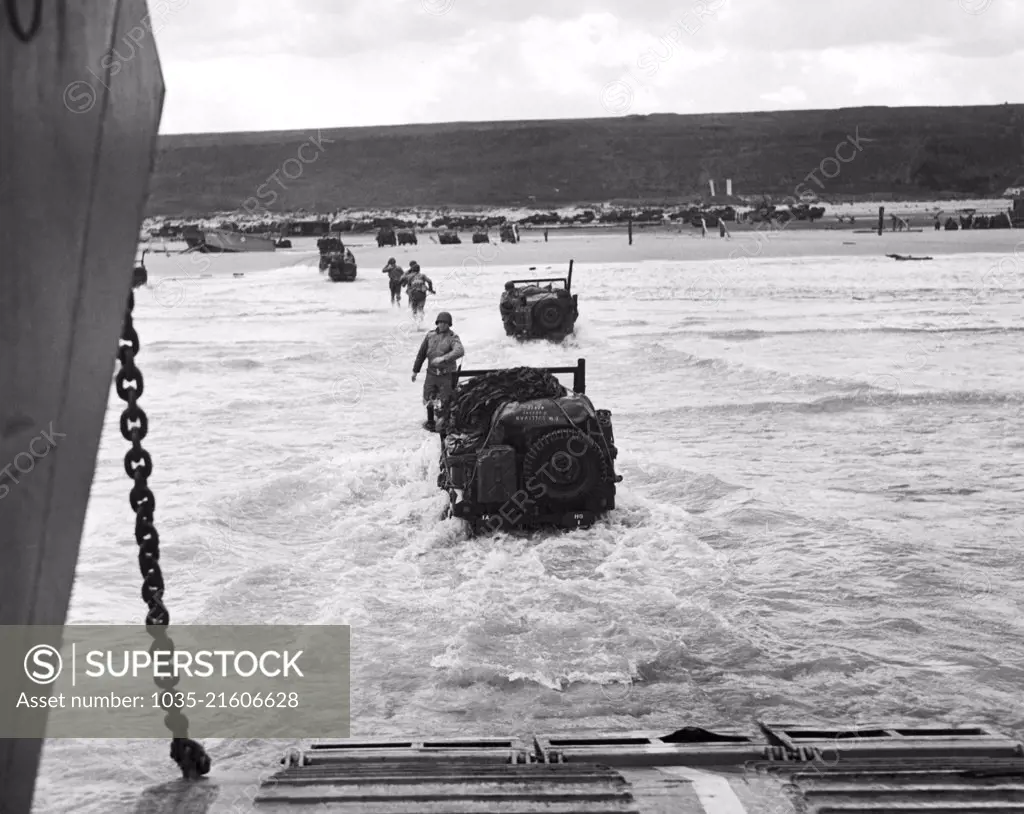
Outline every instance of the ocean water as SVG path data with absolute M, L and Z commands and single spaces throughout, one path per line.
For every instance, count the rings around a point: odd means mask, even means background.
M 874 257 L 765 260 L 725 271 L 711 262 L 579 264 L 574 280 L 582 312 L 576 336 L 559 345 L 518 345 L 503 334 L 495 302 L 510 269 L 429 270 L 441 295 L 428 302 L 428 314 L 451 310 L 471 367 L 568 364 L 587 358 L 589 397 L 612 412 L 622 480 L 616 511 L 589 531 L 469 539 L 458 521 L 440 519 L 446 498 L 435 486 L 438 438 L 422 431 L 421 383 L 408 380 L 423 327 L 412 325 L 407 309 L 390 309 L 384 276 L 369 268 L 352 284 L 328 284 L 312 265 L 160 283 L 136 293 L 150 450 L 168 604 L 175 623 L 352 625 L 352 736 L 505 735 L 602 728 L 673 729 L 683 725 L 742 726 L 755 720 L 983 722 L 1024 737 L 1024 379 L 1024 261 L 976 253 L 907 264 Z M 122 405 L 112 390 L 69 619 L 74 624 L 138 624 L 144 619 L 118 421 Z M 53 740 L 45 745 L 35 811 L 133 811 L 141 788 L 175 778 L 165 741 Z M 270 769 L 284 742 L 208 740 L 216 771 Z

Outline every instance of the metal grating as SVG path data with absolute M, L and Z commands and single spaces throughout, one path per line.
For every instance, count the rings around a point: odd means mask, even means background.
M 925 756 L 944 757 L 979 757 L 1000 758 L 1024 755 L 1020 743 L 982 726 L 969 726 L 944 728 L 913 726 L 864 726 L 845 729 L 814 727 L 804 725 L 758 722 L 767 739 L 774 745 L 783 747 L 796 755 L 816 753 L 834 761 L 863 757 L 896 759 Z
M 760 733 L 743 730 L 721 730 L 713 732 L 695 727 L 686 727 L 675 732 L 655 731 L 633 731 L 613 734 L 585 732 L 539 735 L 535 739 L 536 758 L 542 762 L 589 761 L 614 766 L 660 765 L 741 765 L 766 758 L 766 748 Z
M 836 765 L 827 765 L 819 761 L 806 764 L 759 764 L 758 769 L 787 776 L 789 790 L 803 814 L 823 814 L 845 812 L 920 814 L 965 814 L 977 812 L 1024 812 L 1024 758 L 930 759 L 923 757 L 907 760 L 846 758 Z
M 304 750 L 291 750 L 282 760 L 283 765 L 301 765 L 335 764 L 343 761 L 346 765 L 359 761 L 378 762 L 382 760 L 410 762 L 428 762 L 456 758 L 470 758 L 478 762 L 511 763 L 529 763 L 533 759 L 531 746 L 519 738 L 453 738 L 421 739 L 416 738 L 405 740 L 323 741 L 311 744 Z
M 258 814 L 294 810 L 295 804 L 316 805 L 329 812 L 360 812 L 364 814 L 483 814 L 489 812 L 571 814 L 640 814 L 626 781 L 615 770 L 595 765 L 494 764 L 456 760 L 443 762 L 435 759 L 429 766 L 415 763 L 332 765 L 294 767 L 283 770 L 263 783 L 254 801 Z

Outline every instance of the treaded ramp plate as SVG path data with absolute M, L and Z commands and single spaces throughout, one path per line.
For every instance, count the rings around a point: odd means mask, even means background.
M 741 766 L 748 762 L 764 759 L 765 739 L 759 732 L 734 729 L 720 729 L 713 732 L 695 727 L 686 727 L 672 733 L 661 731 L 629 731 L 617 733 L 579 731 L 571 733 L 537 735 L 534 740 L 536 753 L 544 762 L 583 761 L 613 765 L 617 767 L 632 765 Z
M 499 765 L 452 761 L 428 766 L 417 764 L 304 767 L 287 769 L 268 781 L 255 800 L 259 813 L 293 810 L 291 802 L 326 803 L 325 811 L 401 814 L 447 812 L 466 814 L 482 812 L 529 812 L 614 814 L 639 813 L 628 785 L 621 775 L 610 768 L 586 764 L 572 765 L 519 764 Z
M 783 790 L 784 780 L 767 777 L 748 782 L 738 773 L 726 776 L 684 767 L 631 767 L 621 771 L 593 764 L 505 764 L 447 761 L 430 764 L 415 762 L 291 767 L 255 783 L 251 776 L 214 777 L 194 784 L 178 781 L 148 790 L 135 809 L 136 814 L 297 814 L 305 810 L 325 814 L 360 812 L 367 814 L 585 814 L 797 814 Z

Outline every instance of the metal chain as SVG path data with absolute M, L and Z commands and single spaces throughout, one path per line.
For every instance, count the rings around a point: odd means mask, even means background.
M 164 582 L 159 562 L 159 536 L 154 525 L 155 498 L 147 483 L 152 467 L 151 455 L 140 445 L 148 431 L 148 418 L 137 402 L 143 392 L 143 376 L 133 360 L 140 349 L 139 337 L 133 326 L 134 292 L 130 292 L 118 351 L 120 366 L 115 379 L 116 393 L 127 405 L 120 418 L 121 435 L 133 445 L 123 458 L 126 475 L 135 482 L 129 494 L 129 503 L 136 514 L 135 537 L 138 547 L 138 562 L 143 581 L 141 595 L 149 610 L 145 620 L 147 631 L 153 640 L 149 652 L 170 651 L 173 664 L 174 643 L 167 633 L 169 613 L 163 602 Z M 170 753 L 186 778 L 195 778 L 208 773 L 212 764 L 202 745 L 188 737 L 189 720 L 174 703 L 174 687 L 180 682 L 176 674 L 166 678 L 154 678 L 155 685 L 163 691 L 159 694 L 160 704 L 165 712 L 164 722 L 172 734 Z
M 6 0 L 6 13 L 13 32 L 22 43 L 29 43 L 34 39 L 40 28 L 43 0 L 34 0 L 31 22 L 27 31 L 22 26 L 16 0 Z

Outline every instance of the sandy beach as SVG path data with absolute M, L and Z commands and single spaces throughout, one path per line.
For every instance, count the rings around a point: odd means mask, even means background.
M 939 257 L 945 255 L 985 253 L 1010 254 L 1024 260 L 1024 230 L 995 230 L 939 231 L 863 233 L 854 230 L 784 228 L 773 231 L 731 228 L 731 238 L 722 239 L 711 229 L 707 238 L 701 238 L 699 230 L 688 227 L 634 230 L 633 245 L 629 245 L 625 228 L 550 230 L 547 243 L 540 230 L 524 231 L 519 245 L 506 243 L 439 245 L 424 233 L 416 246 L 378 248 L 372 233 L 343 238 L 355 255 L 362 274 L 375 276 L 392 255 L 404 267 L 415 258 L 429 275 L 431 269 L 461 267 L 471 270 L 486 266 L 513 267 L 527 272 L 532 265 L 538 271 L 563 272 L 571 258 L 578 264 L 619 263 L 630 265 L 654 261 L 723 261 L 727 266 L 741 258 L 783 258 L 883 256 L 890 254 Z M 165 277 L 180 278 L 255 272 L 291 266 L 316 269 L 318 255 L 315 238 L 292 238 L 293 248 L 269 253 L 231 254 L 180 254 L 182 244 L 166 243 L 170 255 L 163 254 L 163 242 L 154 239 L 146 262 L 152 284 Z

